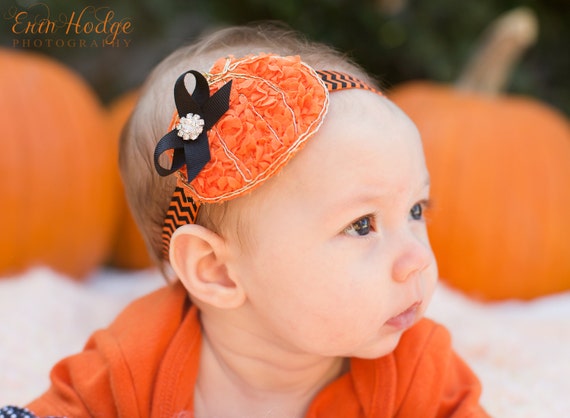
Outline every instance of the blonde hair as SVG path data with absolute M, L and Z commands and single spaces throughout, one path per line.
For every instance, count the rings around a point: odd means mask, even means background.
M 120 144 L 120 168 L 128 202 L 136 222 L 141 231 L 150 254 L 165 274 L 162 256 L 161 232 L 163 223 L 176 182 L 175 176 L 161 177 L 156 173 L 153 163 L 153 155 L 156 144 L 167 131 L 175 106 L 173 95 L 173 86 L 179 75 L 188 70 L 207 71 L 218 58 L 231 54 L 237 57 L 263 52 L 284 55 L 299 55 L 303 61 L 317 70 L 324 69 L 348 72 L 372 86 L 377 85 L 364 71 L 346 57 L 326 45 L 310 42 L 291 30 L 277 24 L 262 24 L 253 26 L 230 27 L 207 34 L 195 43 L 180 48 L 164 59 L 152 72 L 143 86 L 140 99 L 124 130 Z M 219 204 L 203 204 L 198 213 L 197 223 L 223 235 L 228 231 L 226 215 L 232 201 Z

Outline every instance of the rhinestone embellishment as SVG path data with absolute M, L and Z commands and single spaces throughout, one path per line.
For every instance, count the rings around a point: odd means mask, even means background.
M 184 140 L 195 140 L 203 131 L 204 121 L 198 114 L 189 113 L 184 117 L 180 118 L 180 121 L 176 124 L 176 128 L 178 131 L 177 135 Z

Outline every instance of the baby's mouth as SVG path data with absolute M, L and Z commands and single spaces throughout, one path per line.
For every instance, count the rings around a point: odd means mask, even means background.
M 385 324 L 398 329 L 405 329 L 411 327 L 415 322 L 417 318 L 419 313 L 419 309 L 422 303 L 418 301 L 409 306 L 408 308 L 399 314 L 389 319 Z

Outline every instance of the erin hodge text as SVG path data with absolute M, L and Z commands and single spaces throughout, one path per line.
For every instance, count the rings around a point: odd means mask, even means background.
M 127 36 L 133 32 L 133 24 L 131 19 L 118 17 L 113 9 L 106 7 L 99 7 L 89 6 L 77 11 L 73 11 L 67 15 L 62 13 L 58 14 L 57 18 L 52 17 L 49 7 L 43 3 L 38 3 L 24 10 L 11 9 L 3 15 L 10 23 L 11 31 L 15 36 L 11 42 L 14 47 L 28 48 L 57 47 L 129 47 L 131 40 Z

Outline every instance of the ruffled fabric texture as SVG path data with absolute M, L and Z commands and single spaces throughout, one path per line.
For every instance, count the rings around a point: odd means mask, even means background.
M 191 197 L 198 202 L 219 202 L 234 198 L 254 189 L 282 168 L 320 127 L 328 110 L 329 94 L 325 84 L 313 69 L 302 62 L 299 56 L 283 57 L 271 54 L 263 54 L 236 59 L 232 56 L 218 60 L 213 66 L 207 76 L 212 94 L 228 81 L 233 80 L 229 109 L 208 133 L 210 146 L 211 160 L 190 184 L 184 182 L 186 174 L 184 169 L 180 170 L 180 179 Z

